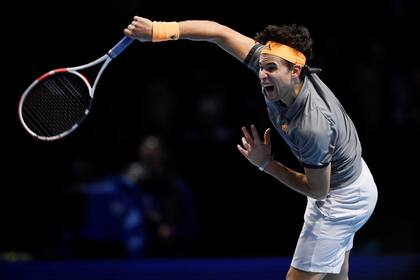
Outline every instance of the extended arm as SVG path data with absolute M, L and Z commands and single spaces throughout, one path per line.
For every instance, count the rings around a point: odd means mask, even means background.
M 243 35 L 240 33 L 228 27 L 212 21 L 204 20 L 187 20 L 185 21 L 178 22 L 179 26 L 179 39 L 184 39 L 198 41 L 206 41 L 215 43 L 224 50 L 242 62 L 246 57 L 248 53 L 255 43 L 253 39 Z M 141 17 L 135 16 L 132 22 L 124 31 L 126 35 L 144 42 L 147 42 L 152 40 L 153 27 L 154 23 L 148 19 Z

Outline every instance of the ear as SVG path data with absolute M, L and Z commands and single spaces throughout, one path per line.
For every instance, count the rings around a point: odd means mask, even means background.
M 292 78 L 298 78 L 300 75 L 302 70 L 302 66 L 296 65 L 294 65 L 292 69 Z

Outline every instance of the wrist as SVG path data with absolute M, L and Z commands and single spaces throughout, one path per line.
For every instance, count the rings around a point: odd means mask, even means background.
M 171 40 L 175 40 L 179 39 L 180 33 L 179 23 L 174 21 L 175 22 L 169 22 L 153 21 L 152 26 L 152 41 L 154 42 L 158 42 Z
M 272 160 L 272 158 L 269 158 L 268 160 L 261 165 L 259 166 L 258 167 L 260 171 L 264 172 L 267 168 L 271 162 Z

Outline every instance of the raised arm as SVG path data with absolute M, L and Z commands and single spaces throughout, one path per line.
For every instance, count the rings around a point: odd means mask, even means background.
M 250 50 L 255 44 L 254 40 L 228 27 L 213 21 L 203 20 L 185 20 L 187 21 L 173 22 L 174 26 L 180 29 L 176 39 L 184 39 L 196 41 L 206 41 L 215 43 L 224 50 L 242 62 L 246 57 Z M 153 22 L 146 18 L 135 16 L 132 22 L 124 31 L 126 35 L 144 42 L 152 41 L 153 32 L 159 24 L 163 22 Z M 169 41 L 174 38 L 168 38 Z

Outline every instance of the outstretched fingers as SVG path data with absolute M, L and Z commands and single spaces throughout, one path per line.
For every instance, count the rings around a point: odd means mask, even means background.
M 251 135 L 248 131 L 246 127 L 242 127 L 242 131 L 245 139 L 248 143 L 252 143 L 254 141 Z
M 244 138 L 246 137 L 243 137 L 241 138 L 243 147 L 247 150 L 249 150 L 251 148 L 251 144 Z
M 239 152 L 245 157 L 253 164 L 257 166 L 262 166 L 260 165 L 267 161 L 267 159 L 270 155 L 271 151 L 270 128 L 269 128 L 264 131 L 263 142 L 261 140 L 255 125 L 251 125 L 251 135 L 246 127 L 242 127 L 243 136 L 241 139 L 242 143 L 237 145 Z
M 251 130 L 253 138 L 254 138 L 255 142 L 259 142 L 258 143 L 261 141 L 257 130 L 255 125 L 252 124 L 251 126 Z
M 253 148 L 254 148 L 261 143 L 261 141 L 255 125 L 251 125 L 251 134 L 246 127 L 242 127 L 242 132 L 244 136 L 241 138 L 242 144 L 242 146 L 238 144 L 237 147 L 240 152 L 245 156 L 248 157 L 250 152 L 252 152 Z
M 271 146 L 270 130 L 270 128 L 267 128 L 264 133 L 264 144 L 269 145 L 267 146 Z
M 249 154 L 247 150 L 245 150 L 242 146 L 238 144 L 237 147 L 239 151 L 243 155 L 246 157 L 248 157 Z
M 242 127 L 242 132 L 244 136 L 241 138 L 242 146 L 238 144 L 237 147 L 240 152 L 246 157 L 248 158 L 248 157 L 253 145 L 254 145 L 254 141 L 251 135 L 248 131 L 246 127 Z

